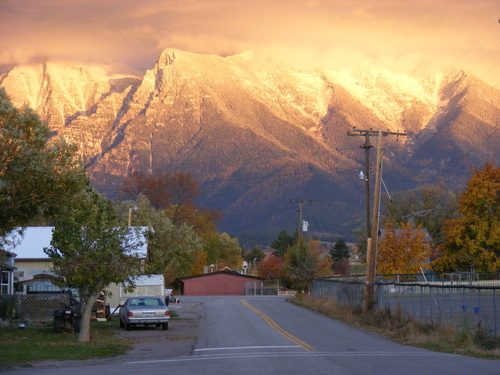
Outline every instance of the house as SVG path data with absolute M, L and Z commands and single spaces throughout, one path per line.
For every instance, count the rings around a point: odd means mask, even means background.
M 52 271 L 52 262 L 50 257 L 44 252 L 44 248 L 50 247 L 54 227 L 48 226 L 43 227 L 26 227 L 21 235 L 18 230 L 11 232 L 7 237 L 7 243 L 6 250 L 16 255 L 15 260 L 15 279 L 22 287 L 22 293 L 48 293 L 61 292 L 61 289 L 54 282 L 59 278 Z M 142 245 L 133 253 L 141 259 L 145 259 L 147 255 L 147 242 L 144 236 L 146 227 L 131 227 L 134 228 L 139 228 L 140 237 L 138 240 Z M 108 287 L 107 291 L 110 294 L 106 301 L 112 308 L 116 308 L 119 304 L 119 285 L 113 284 Z M 131 233 L 131 236 L 136 236 Z
M 50 276 L 55 276 L 51 271 L 52 263 L 50 258 L 44 253 L 43 249 L 50 246 L 53 227 L 26 227 L 22 233 L 16 230 L 10 233 L 7 237 L 8 244 L 6 247 L 9 251 L 16 254 L 15 265 L 16 265 L 15 278 L 23 287 L 23 292 L 39 291 L 53 292 L 60 291 L 60 288 L 53 284 L 50 279 Z
M 221 271 L 186 277 L 178 279 L 180 285 L 181 293 L 186 296 L 201 295 L 245 295 L 245 286 L 248 285 L 253 286 L 253 288 L 259 288 L 261 284 L 265 279 L 258 277 L 241 274 L 237 272 L 228 270 L 223 270 Z
M 0 295 L 5 295 L 14 294 L 14 273 L 16 269 L 15 265 L 15 254 L 11 252 L 0 249 Z

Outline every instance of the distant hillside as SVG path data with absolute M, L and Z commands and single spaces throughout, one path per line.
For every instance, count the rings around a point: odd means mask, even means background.
M 204 206 L 220 209 L 224 216 L 220 229 L 238 237 L 244 245 L 269 244 L 281 229 L 292 231 L 298 226 L 297 205 L 289 199 L 303 198 L 314 201 L 304 206 L 304 218 L 309 222 L 311 231 L 351 237 L 353 229 L 360 226 L 364 219 L 364 186 L 356 176 L 364 166 L 363 137 L 347 137 L 347 131 L 353 128 L 407 131 L 407 137 L 385 137 L 384 182 L 391 191 L 412 188 L 423 183 L 445 182 L 457 188 L 463 187 L 469 176 L 471 167 L 480 167 L 486 162 L 500 162 L 496 146 L 499 142 L 500 92 L 463 72 L 453 72 L 423 80 L 400 76 L 374 69 L 349 75 L 326 71 L 300 72 L 260 65 L 248 54 L 225 57 L 194 54 L 167 48 L 153 68 L 140 77 L 118 75 L 95 68 L 57 63 L 15 67 L 1 78 L 1 83 L 16 105 L 30 105 L 50 124 L 55 134 L 78 144 L 93 184 L 110 197 L 115 197 L 123 178 L 136 170 L 155 172 L 182 170 L 191 172 L 200 182 L 205 193 L 201 201 Z

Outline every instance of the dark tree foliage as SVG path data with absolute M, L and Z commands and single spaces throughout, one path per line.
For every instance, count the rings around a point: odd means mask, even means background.
M 14 108 L 4 89 L 0 89 L 0 239 L 16 227 L 26 226 L 35 218 L 41 216 L 49 217 L 56 215 L 59 209 L 79 190 L 84 186 L 86 179 L 84 170 L 80 162 L 76 157 L 76 146 L 70 145 L 61 140 L 50 140 L 50 132 L 48 126 L 42 122 L 34 111 L 27 107 L 20 109 Z
M 330 251 L 330 256 L 331 254 L 333 261 L 337 261 L 341 260 L 345 258 L 350 258 L 349 249 L 349 248 L 343 238 L 339 238 L 335 243 Z
M 266 257 L 264 252 L 260 249 L 255 247 L 250 250 L 245 252 L 244 251 L 243 259 L 247 261 L 248 262 L 252 262 L 253 264 L 254 260 L 257 263 L 261 261 Z
M 278 237 L 273 243 L 270 247 L 276 250 L 272 253 L 275 255 L 279 257 L 283 258 L 288 248 L 289 247 L 294 245 L 297 241 L 296 235 L 292 236 L 291 236 L 284 230 L 283 230 L 279 232 Z
M 193 227 L 198 234 L 204 238 L 209 237 L 212 233 L 216 232 L 216 223 L 222 219 L 222 215 L 216 210 L 205 209 L 200 207 L 194 202 L 202 193 L 197 180 L 189 173 L 178 171 L 174 173 L 166 172 L 162 174 L 150 174 L 137 171 L 124 181 L 121 187 L 121 192 L 130 198 L 135 199 L 141 194 L 145 196 L 156 210 L 164 210 L 167 215 L 171 220 L 174 226 L 178 226 L 185 224 Z
M 332 258 L 332 269 L 335 274 L 345 275 L 349 273 L 349 259 L 350 257 L 349 248 L 343 238 L 339 238 L 335 243 L 330 251 L 330 254 Z

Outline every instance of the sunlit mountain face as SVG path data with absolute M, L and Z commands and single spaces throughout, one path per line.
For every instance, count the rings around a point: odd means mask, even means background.
M 480 167 L 486 162 L 499 163 L 500 91 L 463 71 L 454 70 L 423 78 L 416 78 L 373 68 L 361 69 L 350 74 L 324 70 L 307 72 L 260 64 L 249 53 L 225 57 L 189 53 L 168 48 L 161 55 L 155 65 L 142 76 L 126 76 L 94 67 L 56 63 L 14 67 L 1 76 L 1 83 L 16 106 L 29 105 L 49 124 L 55 137 L 62 137 L 77 144 L 95 188 L 115 199 L 122 180 L 135 171 L 158 173 L 181 170 L 190 172 L 200 181 L 204 194 L 200 202 L 204 206 L 218 209 L 225 215 L 219 229 L 239 238 L 244 246 L 270 243 L 282 228 L 292 232 L 297 226 L 297 199 L 312 200 L 304 208 L 304 217 L 309 223 L 310 235 L 351 237 L 353 229 L 360 227 L 364 220 L 364 184 L 357 175 L 364 167 L 364 137 L 346 136 L 354 128 L 406 132 L 405 136 L 384 136 L 383 180 L 390 192 L 412 188 L 422 184 L 443 181 L 457 190 L 462 189 L 470 175 L 471 168 Z M 371 137 L 371 145 L 377 146 L 377 137 Z M 376 150 L 374 146 L 370 151 L 374 163 Z

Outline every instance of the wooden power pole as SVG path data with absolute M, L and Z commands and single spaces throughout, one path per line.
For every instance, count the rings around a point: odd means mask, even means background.
M 367 245 L 367 251 L 365 281 L 365 298 L 363 311 L 366 312 L 372 309 L 374 302 L 374 296 L 376 268 L 376 264 L 379 224 L 379 209 L 381 180 L 382 150 L 382 137 L 387 135 L 406 136 L 406 132 L 403 133 L 378 130 L 363 130 L 353 129 L 352 133 L 348 132 L 349 136 L 365 136 L 365 144 L 361 147 L 365 149 L 365 165 L 366 191 Z M 370 135 L 378 136 L 377 156 L 373 213 L 373 219 L 370 224 L 370 206 L 369 202 L 370 198 L 369 172 L 370 168 L 369 161 L 369 150 L 372 147 L 369 140 Z
M 302 220 L 303 211 L 302 207 L 305 202 L 312 203 L 312 200 L 296 199 L 290 199 L 290 202 L 297 202 L 299 205 L 298 214 L 299 212 L 298 232 L 298 241 L 300 245 L 302 238 L 302 224 L 303 218 Z

